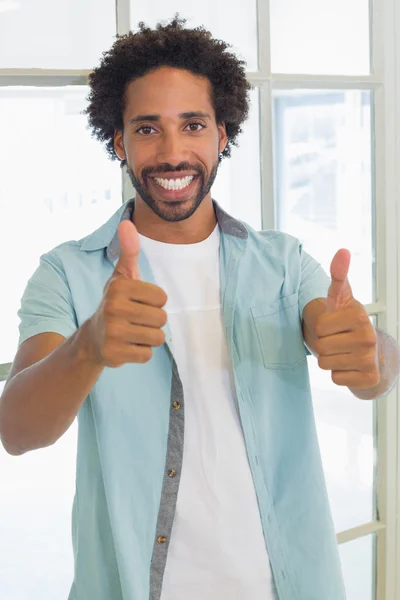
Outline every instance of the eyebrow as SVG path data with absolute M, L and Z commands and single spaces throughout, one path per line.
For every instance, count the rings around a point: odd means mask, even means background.
M 130 119 L 129 120 L 129 124 L 134 124 L 142 121 L 159 122 L 161 119 L 161 115 L 155 114 L 140 114 Z M 196 117 L 210 119 L 211 121 L 211 116 L 207 113 L 200 111 L 192 111 L 186 112 L 179 114 L 180 119 L 187 119 Z

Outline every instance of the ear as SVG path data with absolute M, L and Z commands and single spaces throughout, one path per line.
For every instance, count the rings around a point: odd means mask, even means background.
M 227 145 L 228 140 L 225 125 L 226 124 L 222 123 L 217 126 L 218 130 L 219 138 L 219 153 L 222 153 L 225 149 Z
M 126 160 L 126 156 L 123 141 L 123 132 L 120 130 L 115 130 L 114 135 L 114 148 L 115 152 L 120 160 Z

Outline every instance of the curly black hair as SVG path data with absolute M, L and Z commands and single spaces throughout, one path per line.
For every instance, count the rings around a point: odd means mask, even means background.
M 185 28 L 186 20 L 180 18 L 177 13 L 170 23 L 159 23 L 153 30 L 140 21 L 138 33 L 130 32 L 117 38 L 110 50 L 103 53 L 100 64 L 89 76 L 90 93 L 87 99 L 89 104 L 85 112 L 93 137 L 104 143 L 109 157 L 113 160 L 118 158 L 114 150 L 114 130 L 123 130 L 123 115 L 125 108 L 125 91 L 130 82 L 162 66 L 180 68 L 208 78 L 212 88 L 212 100 L 218 124 L 225 123 L 228 143 L 220 158 L 230 156 L 232 145 L 237 146 L 237 137 L 242 132 L 241 125 L 247 119 L 249 111 L 249 91 L 252 87 L 246 78 L 245 69 L 246 63 L 230 52 L 225 51 L 231 46 L 223 41 L 212 38 L 212 34 L 203 27 Z M 121 167 L 127 162 L 121 160 Z

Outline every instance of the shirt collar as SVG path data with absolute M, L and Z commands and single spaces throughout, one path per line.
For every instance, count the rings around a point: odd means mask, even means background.
M 134 209 L 135 200 L 131 199 L 124 204 L 108 222 L 84 239 L 80 247 L 81 250 L 86 251 L 98 250 L 104 248 L 108 258 L 113 263 L 119 255 L 120 247 L 118 233 L 118 227 L 121 222 L 125 220 L 131 220 Z M 248 231 L 245 225 L 227 213 L 213 200 L 214 207 L 218 224 L 222 233 L 231 236 L 244 239 L 248 238 Z

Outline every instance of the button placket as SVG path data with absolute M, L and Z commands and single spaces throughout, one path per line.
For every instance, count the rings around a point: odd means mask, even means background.
M 172 355 L 172 377 L 169 410 L 170 418 L 166 460 L 161 500 L 154 546 L 154 554 L 152 564 L 152 577 L 150 583 L 150 599 L 158 600 L 161 589 L 166 559 L 171 538 L 171 532 L 176 504 L 176 496 L 179 483 L 179 479 L 183 450 L 184 408 L 183 387 L 179 375 L 176 363 Z M 167 328 L 166 335 L 167 346 L 171 336 Z M 174 438 L 177 443 L 173 443 Z

